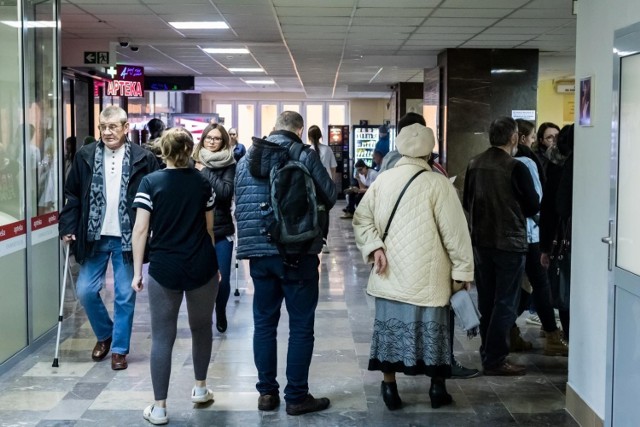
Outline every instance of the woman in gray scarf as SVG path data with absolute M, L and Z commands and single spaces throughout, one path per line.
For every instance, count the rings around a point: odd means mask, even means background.
M 200 143 L 194 150 L 193 157 L 196 167 L 210 183 L 215 194 L 214 225 L 215 247 L 221 276 L 216 301 L 216 329 L 223 334 L 227 328 L 226 306 L 230 293 L 230 276 L 235 229 L 231 213 L 232 200 L 234 192 L 234 183 L 236 164 L 230 144 L 230 138 L 225 128 L 219 124 L 210 124 L 203 131 Z

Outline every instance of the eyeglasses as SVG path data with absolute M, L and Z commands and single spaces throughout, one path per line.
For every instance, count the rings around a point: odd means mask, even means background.
M 99 124 L 98 127 L 98 129 L 102 132 L 109 130 L 110 132 L 114 132 L 116 131 L 124 125 L 120 124 Z
M 549 135 L 543 138 L 547 141 L 553 141 L 557 139 L 557 135 Z
M 205 142 L 217 141 L 221 141 L 224 139 L 221 137 L 216 137 L 206 136 L 204 139 Z

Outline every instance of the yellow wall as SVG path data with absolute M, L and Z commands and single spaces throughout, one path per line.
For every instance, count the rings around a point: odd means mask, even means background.
M 388 100 L 382 99 L 352 99 L 350 102 L 350 117 L 351 121 L 350 124 L 358 125 L 360 120 L 368 120 L 370 124 L 382 124 L 384 120 L 389 120 L 389 111 L 386 106 Z
M 571 115 L 570 113 L 573 109 L 575 101 L 575 94 L 558 94 L 555 89 L 553 80 L 544 80 L 538 82 L 537 106 L 538 110 L 536 127 L 545 122 L 552 122 L 561 127 L 567 124 L 573 123 L 575 119 L 575 114 Z

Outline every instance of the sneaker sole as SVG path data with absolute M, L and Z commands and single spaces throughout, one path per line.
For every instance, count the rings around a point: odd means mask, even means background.
M 214 400 L 214 397 L 212 393 L 206 393 L 205 395 L 199 396 L 192 396 L 191 400 L 193 403 L 197 403 L 200 404 L 209 402 Z

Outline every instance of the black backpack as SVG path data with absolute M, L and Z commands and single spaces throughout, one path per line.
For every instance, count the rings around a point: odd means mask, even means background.
M 289 263 L 296 264 L 299 256 L 307 253 L 316 238 L 322 234 L 320 211 L 324 210 L 324 206 L 318 204 L 317 200 L 314 180 L 306 166 L 298 160 L 305 146 L 296 142 L 289 147 L 287 160 L 276 165 L 271 170 L 269 176 L 270 206 L 273 211 L 273 220 L 268 228 L 268 232 L 271 239 L 278 247 L 279 252 Z

